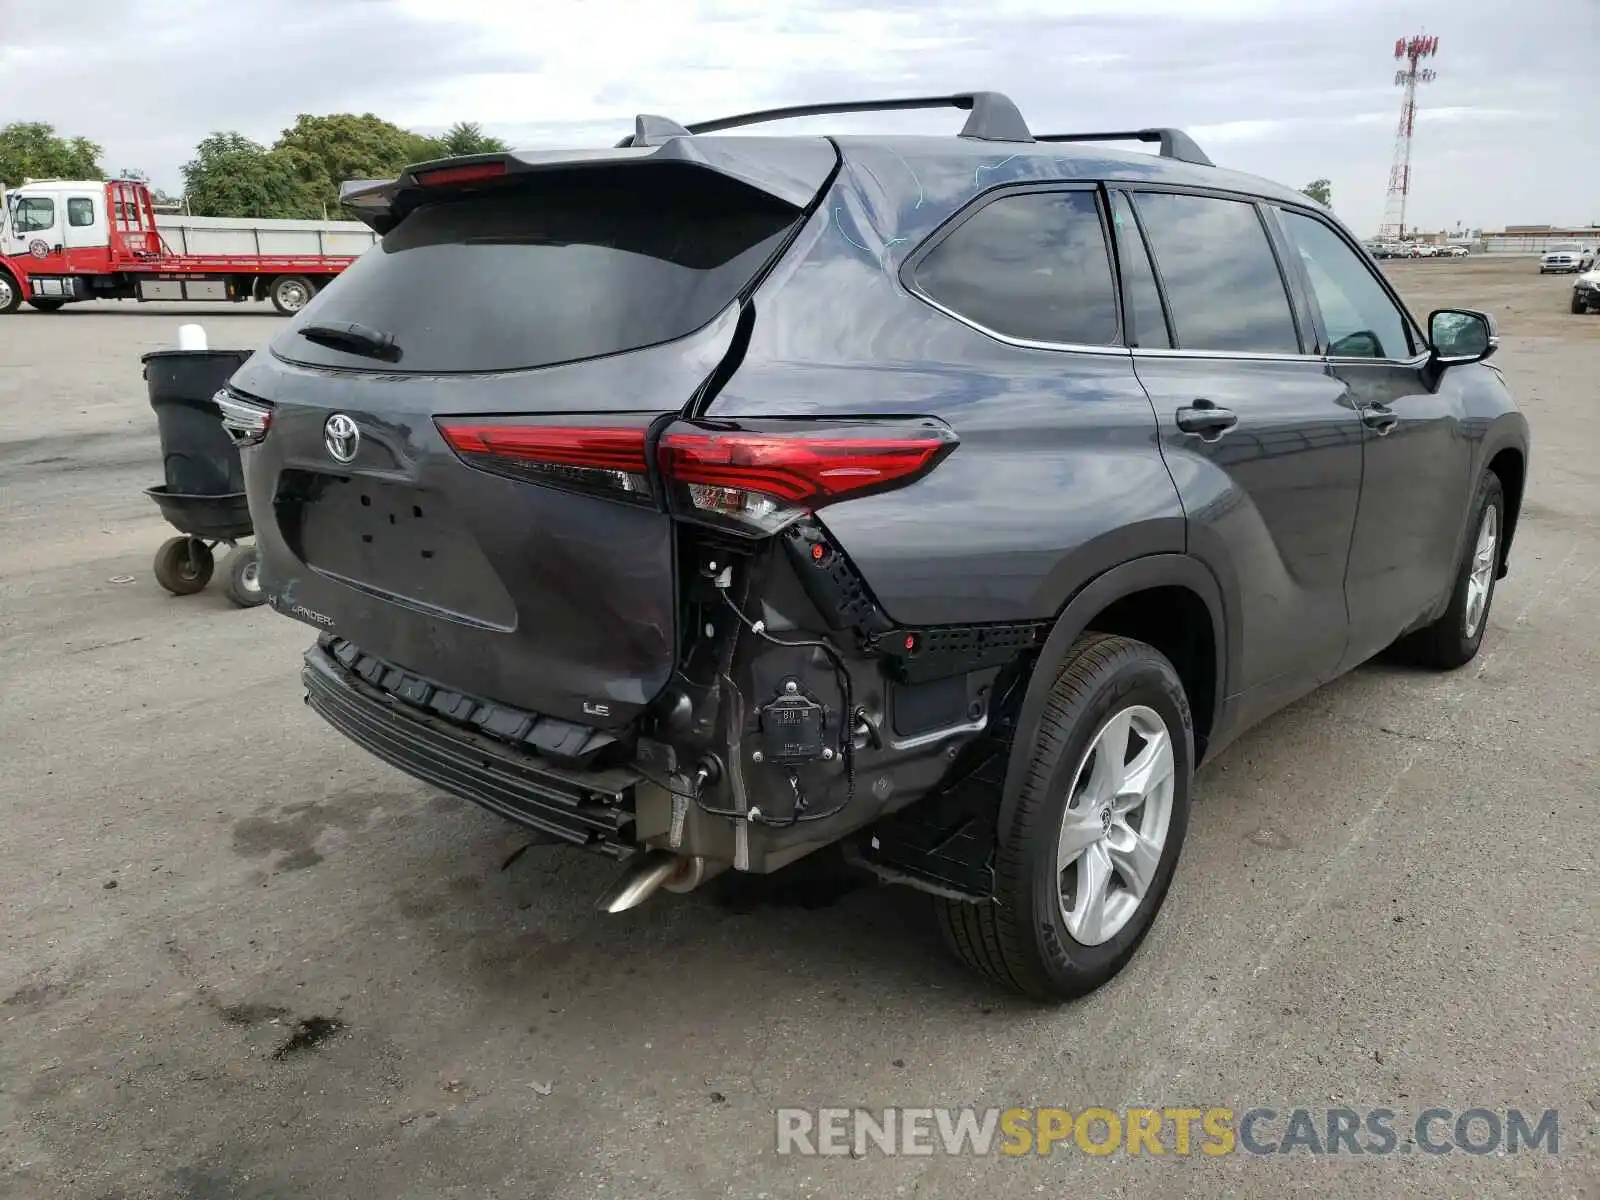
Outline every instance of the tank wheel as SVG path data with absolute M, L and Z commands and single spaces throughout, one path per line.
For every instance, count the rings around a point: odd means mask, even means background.
M 198 539 L 180 536 L 167 540 L 157 551 L 154 562 L 154 573 L 160 585 L 174 595 L 187 595 L 199 592 L 207 585 L 213 573 L 214 561 L 211 549 Z
M 60 310 L 65 305 L 66 301 L 59 299 L 34 298 L 26 301 L 32 308 L 42 313 L 52 313 Z
M 259 606 L 266 600 L 260 581 L 258 552 L 256 546 L 246 546 L 235 550 L 229 557 L 227 563 L 227 577 L 224 587 L 228 599 L 238 607 L 247 608 Z
M 13 277 L 4 270 L 0 270 L 0 315 L 14 313 L 22 301 L 22 293 L 20 287 Z
M 276 310 L 282 315 L 291 316 L 299 312 L 311 299 L 315 290 L 307 278 L 300 276 L 280 276 L 273 281 L 269 290 L 269 297 Z

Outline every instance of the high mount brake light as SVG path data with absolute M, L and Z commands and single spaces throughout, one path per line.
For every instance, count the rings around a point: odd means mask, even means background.
M 501 160 L 450 167 L 435 168 L 417 173 L 415 179 L 418 185 L 428 187 L 477 182 L 504 176 L 507 171 L 506 163 Z
M 646 501 L 652 499 L 645 454 L 646 433 L 643 427 L 479 423 L 441 420 L 438 427 L 447 442 L 465 461 L 496 472 L 538 482 Z
M 957 437 L 942 425 L 920 422 L 820 426 L 807 422 L 771 422 L 759 429 L 720 429 L 680 423 L 667 430 L 656 445 L 655 460 L 676 514 L 755 535 L 770 534 L 824 504 L 903 486 L 923 476 L 957 445 Z M 651 501 L 646 430 L 637 424 L 579 426 L 441 419 L 438 426 L 449 445 L 464 461 L 487 470 L 550 485 L 577 488 L 641 502 Z
M 795 519 L 827 503 L 903 486 L 922 476 L 957 444 L 953 433 L 936 427 L 919 426 L 896 437 L 868 428 L 846 433 L 832 427 L 815 433 L 732 430 L 672 429 L 661 438 L 657 458 L 681 511 L 687 501 L 687 514 L 760 533 L 773 533 Z

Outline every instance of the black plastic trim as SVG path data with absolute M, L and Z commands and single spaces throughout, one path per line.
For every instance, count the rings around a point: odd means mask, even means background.
M 567 770 L 427 714 L 382 691 L 344 667 L 319 643 L 306 652 L 302 671 L 307 703 L 335 729 L 383 760 L 418 779 L 477 804 L 516 823 L 618 858 L 632 853 L 632 789 L 643 777 L 627 769 Z

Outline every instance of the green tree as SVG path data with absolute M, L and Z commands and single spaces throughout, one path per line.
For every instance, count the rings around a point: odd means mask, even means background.
M 1331 182 L 1325 178 L 1320 178 L 1306 185 L 1300 189 L 1302 193 L 1326 207 L 1331 208 Z
M 215 132 L 200 142 L 194 158 L 182 167 L 189 211 L 196 216 L 287 218 L 321 218 L 322 205 L 298 175 L 294 161 L 281 152 L 268 149 L 237 132 Z
M 490 153 L 503 153 L 510 148 L 504 141 L 484 132 L 479 124 L 471 122 L 456 122 L 440 137 L 428 139 L 430 155 L 437 158 Z
M 395 177 L 406 165 L 433 157 L 431 140 L 368 113 L 318 116 L 301 114 L 276 142 L 272 152 L 283 156 L 292 164 L 295 175 L 318 206 L 318 216 L 325 205 L 331 216 L 336 208 L 340 184 L 348 180 Z
M 67 138 L 59 137 L 52 125 L 40 122 L 17 122 L 0 127 L 0 185 L 15 187 L 28 178 L 100 179 L 104 176 L 99 161 L 102 150 L 100 146 L 82 137 Z

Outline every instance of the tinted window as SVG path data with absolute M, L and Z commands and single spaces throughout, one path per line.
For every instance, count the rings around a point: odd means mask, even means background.
M 731 303 L 781 245 L 799 211 L 731 180 L 696 168 L 610 172 L 611 183 L 591 175 L 534 181 L 507 191 L 434 203 L 415 210 L 317 296 L 273 342 L 273 352 L 295 361 L 377 370 L 374 360 L 310 341 L 295 332 L 306 323 L 352 322 L 390 333 L 399 346 L 398 371 L 421 373 L 510 370 L 596 357 L 675 340 L 703 326 Z
M 13 214 L 13 231 L 18 234 L 45 231 L 53 228 L 55 221 L 55 206 L 52 199 L 41 197 L 25 197 L 17 199 Z
M 1320 221 L 1296 213 L 1284 212 L 1284 226 L 1301 254 L 1327 331 L 1330 356 L 1408 359 L 1412 352 L 1406 320 L 1363 261 L 1334 231 Z
M 1300 348 L 1286 290 L 1270 244 L 1253 205 L 1244 202 L 1180 194 L 1144 193 L 1137 196 L 1137 207 L 1164 284 L 1177 345 L 1185 349 L 1243 352 L 1298 353 Z
M 915 268 L 915 284 L 929 297 L 980 326 L 1006 336 L 1035 341 L 1095 345 L 1116 343 L 1118 336 L 1116 301 L 1104 231 L 1094 193 L 1088 192 L 1028 193 L 997 199 L 981 208 L 934 247 Z
M 67 201 L 67 213 L 69 226 L 82 227 L 92 226 L 94 222 L 94 204 L 92 199 L 84 198 L 72 198 Z
M 1112 215 L 1121 269 L 1124 297 L 1131 325 L 1126 339 L 1129 345 L 1151 348 L 1170 348 L 1171 342 L 1148 252 L 1126 193 L 1117 192 L 1112 194 Z

